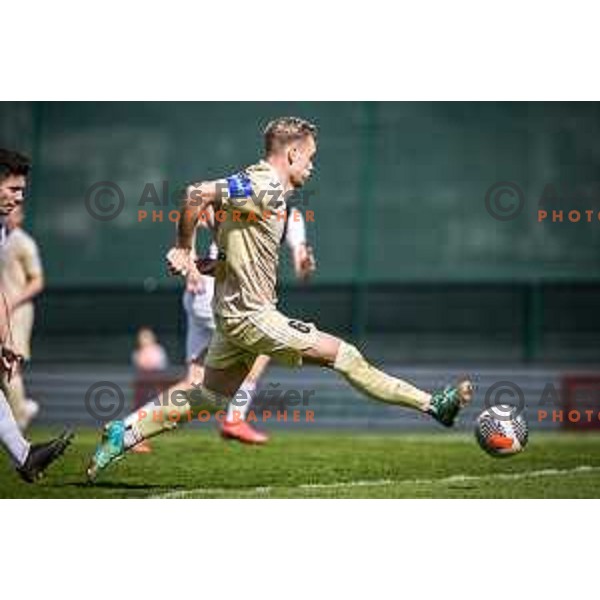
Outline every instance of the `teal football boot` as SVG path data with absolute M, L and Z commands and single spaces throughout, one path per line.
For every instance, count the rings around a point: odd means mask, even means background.
M 87 477 L 90 482 L 94 482 L 99 472 L 104 469 L 110 464 L 123 457 L 125 451 L 124 442 L 125 428 L 124 421 L 120 420 L 116 420 L 107 423 L 104 427 L 102 439 L 96 450 L 87 470 Z

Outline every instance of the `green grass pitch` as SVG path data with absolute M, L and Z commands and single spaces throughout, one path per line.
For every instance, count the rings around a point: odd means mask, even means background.
M 497 459 L 489 457 L 480 450 L 473 437 L 461 434 L 380 434 L 321 432 L 274 432 L 272 442 L 264 447 L 249 447 L 221 440 L 215 432 L 186 429 L 153 440 L 153 453 L 129 455 L 103 472 L 95 485 L 86 484 L 84 474 L 85 466 L 97 440 L 97 432 L 82 428 L 63 460 L 52 467 L 42 481 L 35 485 L 23 484 L 13 471 L 7 458 L 0 461 L 0 496 L 14 498 L 142 498 L 163 497 L 202 498 L 539 498 L 600 497 L 600 435 L 545 434 L 533 432 L 526 451 L 513 458 Z M 38 428 L 31 433 L 34 440 L 44 439 L 51 431 Z

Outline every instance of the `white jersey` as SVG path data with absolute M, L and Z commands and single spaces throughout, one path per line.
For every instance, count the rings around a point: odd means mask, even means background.
M 293 251 L 301 245 L 306 243 L 306 232 L 304 219 L 301 211 L 296 208 L 292 208 L 289 213 L 284 234 L 284 241 L 289 249 Z
M 186 290 L 184 294 L 184 306 L 187 312 L 193 313 L 197 317 L 203 319 L 212 319 L 212 302 L 214 295 L 214 290 L 215 284 L 214 277 L 210 276 L 202 276 L 202 290 L 198 292 L 191 292 Z M 216 260 L 218 256 L 218 248 L 214 240 L 209 247 L 208 258 Z
M 0 217 L 0 248 L 4 246 L 6 242 L 7 236 L 7 229 L 5 221 L 5 217 Z
M 10 302 L 14 298 L 19 297 L 32 278 L 43 276 L 43 270 L 38 248 L 33 238 L 23 230 L 18 227 L 9 232 L 1 233 L 4 228 L 0 226 L 0 240 L 2 244 L 0 248 L 0 290 Z M 34 316 L 34 302 L 30 299 L 12 311 L 11 318 L 12 345 L 14 350 L 26 358 L 30 358 L 30 339 Z

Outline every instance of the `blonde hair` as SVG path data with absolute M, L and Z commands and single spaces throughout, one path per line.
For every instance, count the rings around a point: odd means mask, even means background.
M 316 139 L 317 131 L 317 127 L 308 121 L 298 117 L 280 117 L 270 122 L 264 130 L 265 151 L 267 156 L 276 152 L 293 142 L 311 136 Z

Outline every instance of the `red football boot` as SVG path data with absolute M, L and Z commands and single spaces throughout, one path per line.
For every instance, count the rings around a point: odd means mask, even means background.
M 225 440 L 236 440 L 242 443 L 259 445 L 267 443 L 269 439 L 269 436 L 256 430 L 246 422 L 241 420 L 239 421 L 224 421 L 220 434 Z
M 152 448 L 150 444 L 147 440 L 145 440 L 135 445 L 131 450 L 131 452 L 136 453 L 144 454 L 145 453 L 150 453 L 152 452 Z

